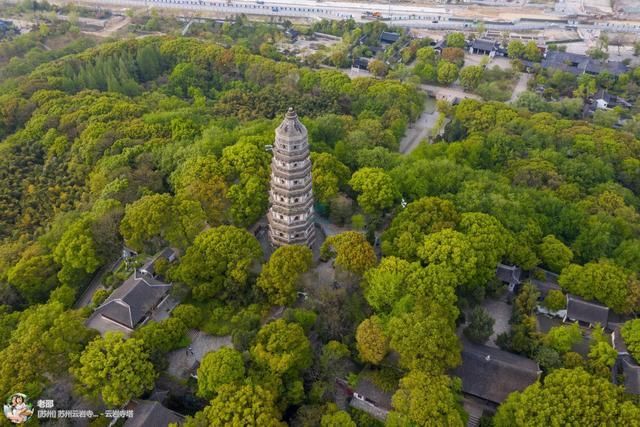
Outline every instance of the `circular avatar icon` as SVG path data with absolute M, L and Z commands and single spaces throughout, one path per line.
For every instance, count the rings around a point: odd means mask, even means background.
M 33 413 L 33 407 L 25 394 L 19 393 L 15 393 L 7 400 L 4 406 L 4 414 L 13 424 L 22 424 L 29 420 Z

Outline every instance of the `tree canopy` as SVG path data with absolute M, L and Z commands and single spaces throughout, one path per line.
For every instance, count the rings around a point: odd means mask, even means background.
M 198 235 L 181 260 L 176 273 L 179 278 L 192 289 L 195 295 L 206 298 L 217 297 L 232 298 L 236 292 L 244 289 L 248 282 L 249 269 L 262 255 L 262 250 L 258 241 L 248 231 L 232 226 L 221 226 L 208 229 Z
M 131 338 L 125 340 L 120 333 L 112 332 L 107 332 L 104 337 L 97 338 L 90 342 L 79 357 L 79 366 L 72 371 L 83 391 L 90 395 L 100 396 L 106 404 L 112 407 L 117 407 L 153 388 L 156 374 L 142 340 Z
M 310 249 L 305 246 L 294 246 L 290 245 L 277 248 L 263 267 L 260 275 L 257 281 L 257 286 L 266 293 L 270 303 L 276 305 L 289 305 L 295 301 L 297 288 L 301 274 L 305 272 L 311 267 L 312 257 L 312 253 Z
M 596 377 L 579 368 L 575 369 L 558 369 L 547 376 L 543 382 L 536 383 L 530 386 L 522 392 L 513 392 L 499 408 L 494 419 L 495 426 L 512 426 L 566 425 L 576 421 L 589 425 L 615 424 L 632 425 L 640 418 L 640 410 L 637 405 L 625 399 L 621 388 L 614 385 L 607 379 Z

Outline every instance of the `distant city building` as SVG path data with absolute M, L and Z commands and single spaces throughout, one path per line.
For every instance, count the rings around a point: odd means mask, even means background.
M 311 168 L 307 130 L 299 120 L 293 109 L 289 108 L 284 120 L 277 129 L 273 149 L 270 200 L 271 206 L 268 213 L 269 233 L 271 241 L 274 246 L 289 244 L 302 244 L 310 246 L 314 243 L 315 236 Z

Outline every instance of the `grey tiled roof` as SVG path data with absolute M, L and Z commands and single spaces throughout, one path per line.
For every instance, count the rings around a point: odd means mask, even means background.
M 453 374 L 461 378 L 463 392 L 498 404 L 505 400 L 509 394 L 515 391 L 520 391 L 537 381 L 539 374 L 539 368 L 537 363 L 527 358 L 498 349 L 486 346 L 473 344 L 465 340 L 462 352 L 462 365 L 453 370 Z
M 567 294 L 567 318 L 588 323 L 594 325 L 597 323 L 604 328 L 606 328 L 608 324 L 609 308 L 600 304 L 582 299 L 573 295 Z
M 605 71 L 617 76 L 627 71 L 627 66 L 620 62 L 610 61 L 610 62 L 595 60 L 586 55 L 564 52 L 549 51 L 541 63 L 543 68 L 551 68 L 561 70 L 575 74 L 581 74 L 585 73 L 594 74 L 598 74 Z
M 475 39 L 477 40 L 474 40 L 471 46 L 474 50 L 479 49 L 477 50 L 491 51 L 497 48 L 497 44 L 495 41 L 489 40 L 479 39 Z
M 133 409 L 134 416 L 130 418 L 124 423 L 124 427 L 166 427 L 171 423 L 175 423 L 182 424 L 184 420 L 183 416 L 165 407 L 159 403 L 160 402 L 144 400 L 134 400 L 128 407 L 129 409 Z
M 624 379 L 625 390 L 629 393 L 633 394 L 640 395 L 640 366 L 633 360 L 631 356 L 625 354 L 621 360 L 622 368 Z
M 148 275 L 139 276 L 134 274 L 112 293 L 102 305 L 96 309 L 95 315 L 101 315 L 125 326 L 132 329 L 141 321 L 151 309 L 157 305 L 170 289 L 171 285 L 160 282 Z
M 400 38 L 400 34 L 399 33 L 391 32 L 387 32 L 383 31 L 381 34 L 380 39 L 381 42 L 392 43 L 396 41 Z
M 506 283 L 515 284 L 520 284 L 522 271 L 518 266 L 511 266 L 504 264 L 498 264 L 496 271 L 496 275 L 499 280 Z

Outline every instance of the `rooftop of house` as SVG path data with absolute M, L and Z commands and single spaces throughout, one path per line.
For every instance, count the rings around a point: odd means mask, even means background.
M 147 274 L 140 275 L 137 271 L 131 276 L 108 297 L 102 305 L 98 307 L 89 319 L 88 324 L 91 325 L 94 318 L 102 317 L 110 320 L 131 330 L 135 328 L 144 318 L 150 310 L 158 304 L 171 288 L 171 285 L 159 281 Z
M 158 253 L 152 258 L 143 264 L 143 266 L 139 269 L 142 274 L 148 274 L 154 277 L 155 273 L 155 265 L 159 260 L 163 258 L 170 262 L 172 262 L 176 259 L 177 255 L 177 251 L 173 248 L 167 247 Z
M 387 392 L 381 389 L 370 380 L 365 377 L 359 380 L 354 391 L 368 400 L 370 401 L 376 406 L 384 409 L 391 410 L 392 406 L 391 401 L 393 393 Z
M 600 89 L 593 97 L 594 99 L 599 100 L 601 99 L 605 101 L 606 102 L 610 102 L 612 97 L 611 96 L 605 89 Z
M 598 74 L 605 71 L 617 76 L 627 71 L 627 67 L 623 62 L 607 61 L 601 61 L 593 59 L 586 55 L 578 54 L 567 52 L 549 51 L 541 63 L 542 68 L 552 68 L 561 70 L 575 74 L 589 73 L 590 74 Z
M 465 393 L 499 404 L 506 399 L 509 394 L 515 391 L 521 391 L 538 380 L 540 370 L 537 363 L 527 358 L 498 349 L 465 341 L 462 352 L 462 364 L 454 370 L 453 374 L 459 376 L 462 380 L 462 388 Z
M 626 355 L 621 358 L 622 373 L 623 371 L 625 390 L 629 393 L 637 395 L 640 395 L 640 367 L 630 355 Z
M 499 280 L 505 283 L 514 284 L 519 284 L 521 280 L 522 271 L 520 267 L 516 266 L 512 266 L 500 263 L 499 263 L 496 270 L 496 275 Z
M 359 57 L 354 60 L 354 66 L 361 68 L 366 68 L 368 67 L 369 59 L 364 57 Z
M 608 327 L 609 308 L 603 305 L 590 301 L 588 301 L 573 295 L 567 294 L 567 317 L 571 320 L 584 322 L 593 325 L 598 324 L 604 328 Z
M 471 47 L 475 50 L 480 50 L 489 51 L 493 50 L 497 48 L 497 42 L 492 40 L 481 39 L 477 39 L 472 42 Z
M 124 427 L 145 427 L 149 426 L 158 427 L 166 427 L 171 423 L 181 423 L 185 420 L 182 415 L 167 408 L 158 402 L 157 401 L 141 400 L 134 399 L 127 405 L 127 409 L 133 410 L 133 417 L 128 419 L 124 424 Z
M 380 36 L 380 41 L 384 43 L 393 43 L 397 41 L 400 37 L 400 34 L 395 32 L 389 32 L 383 31 Z
M 621 330 L 622 324 L 610 324 L 609 325 L 613 331 L 612 334 L 612 344 L 618 353 L 623 355 L 628 354 L 628 350 L 623 338 L 621 334 Z

